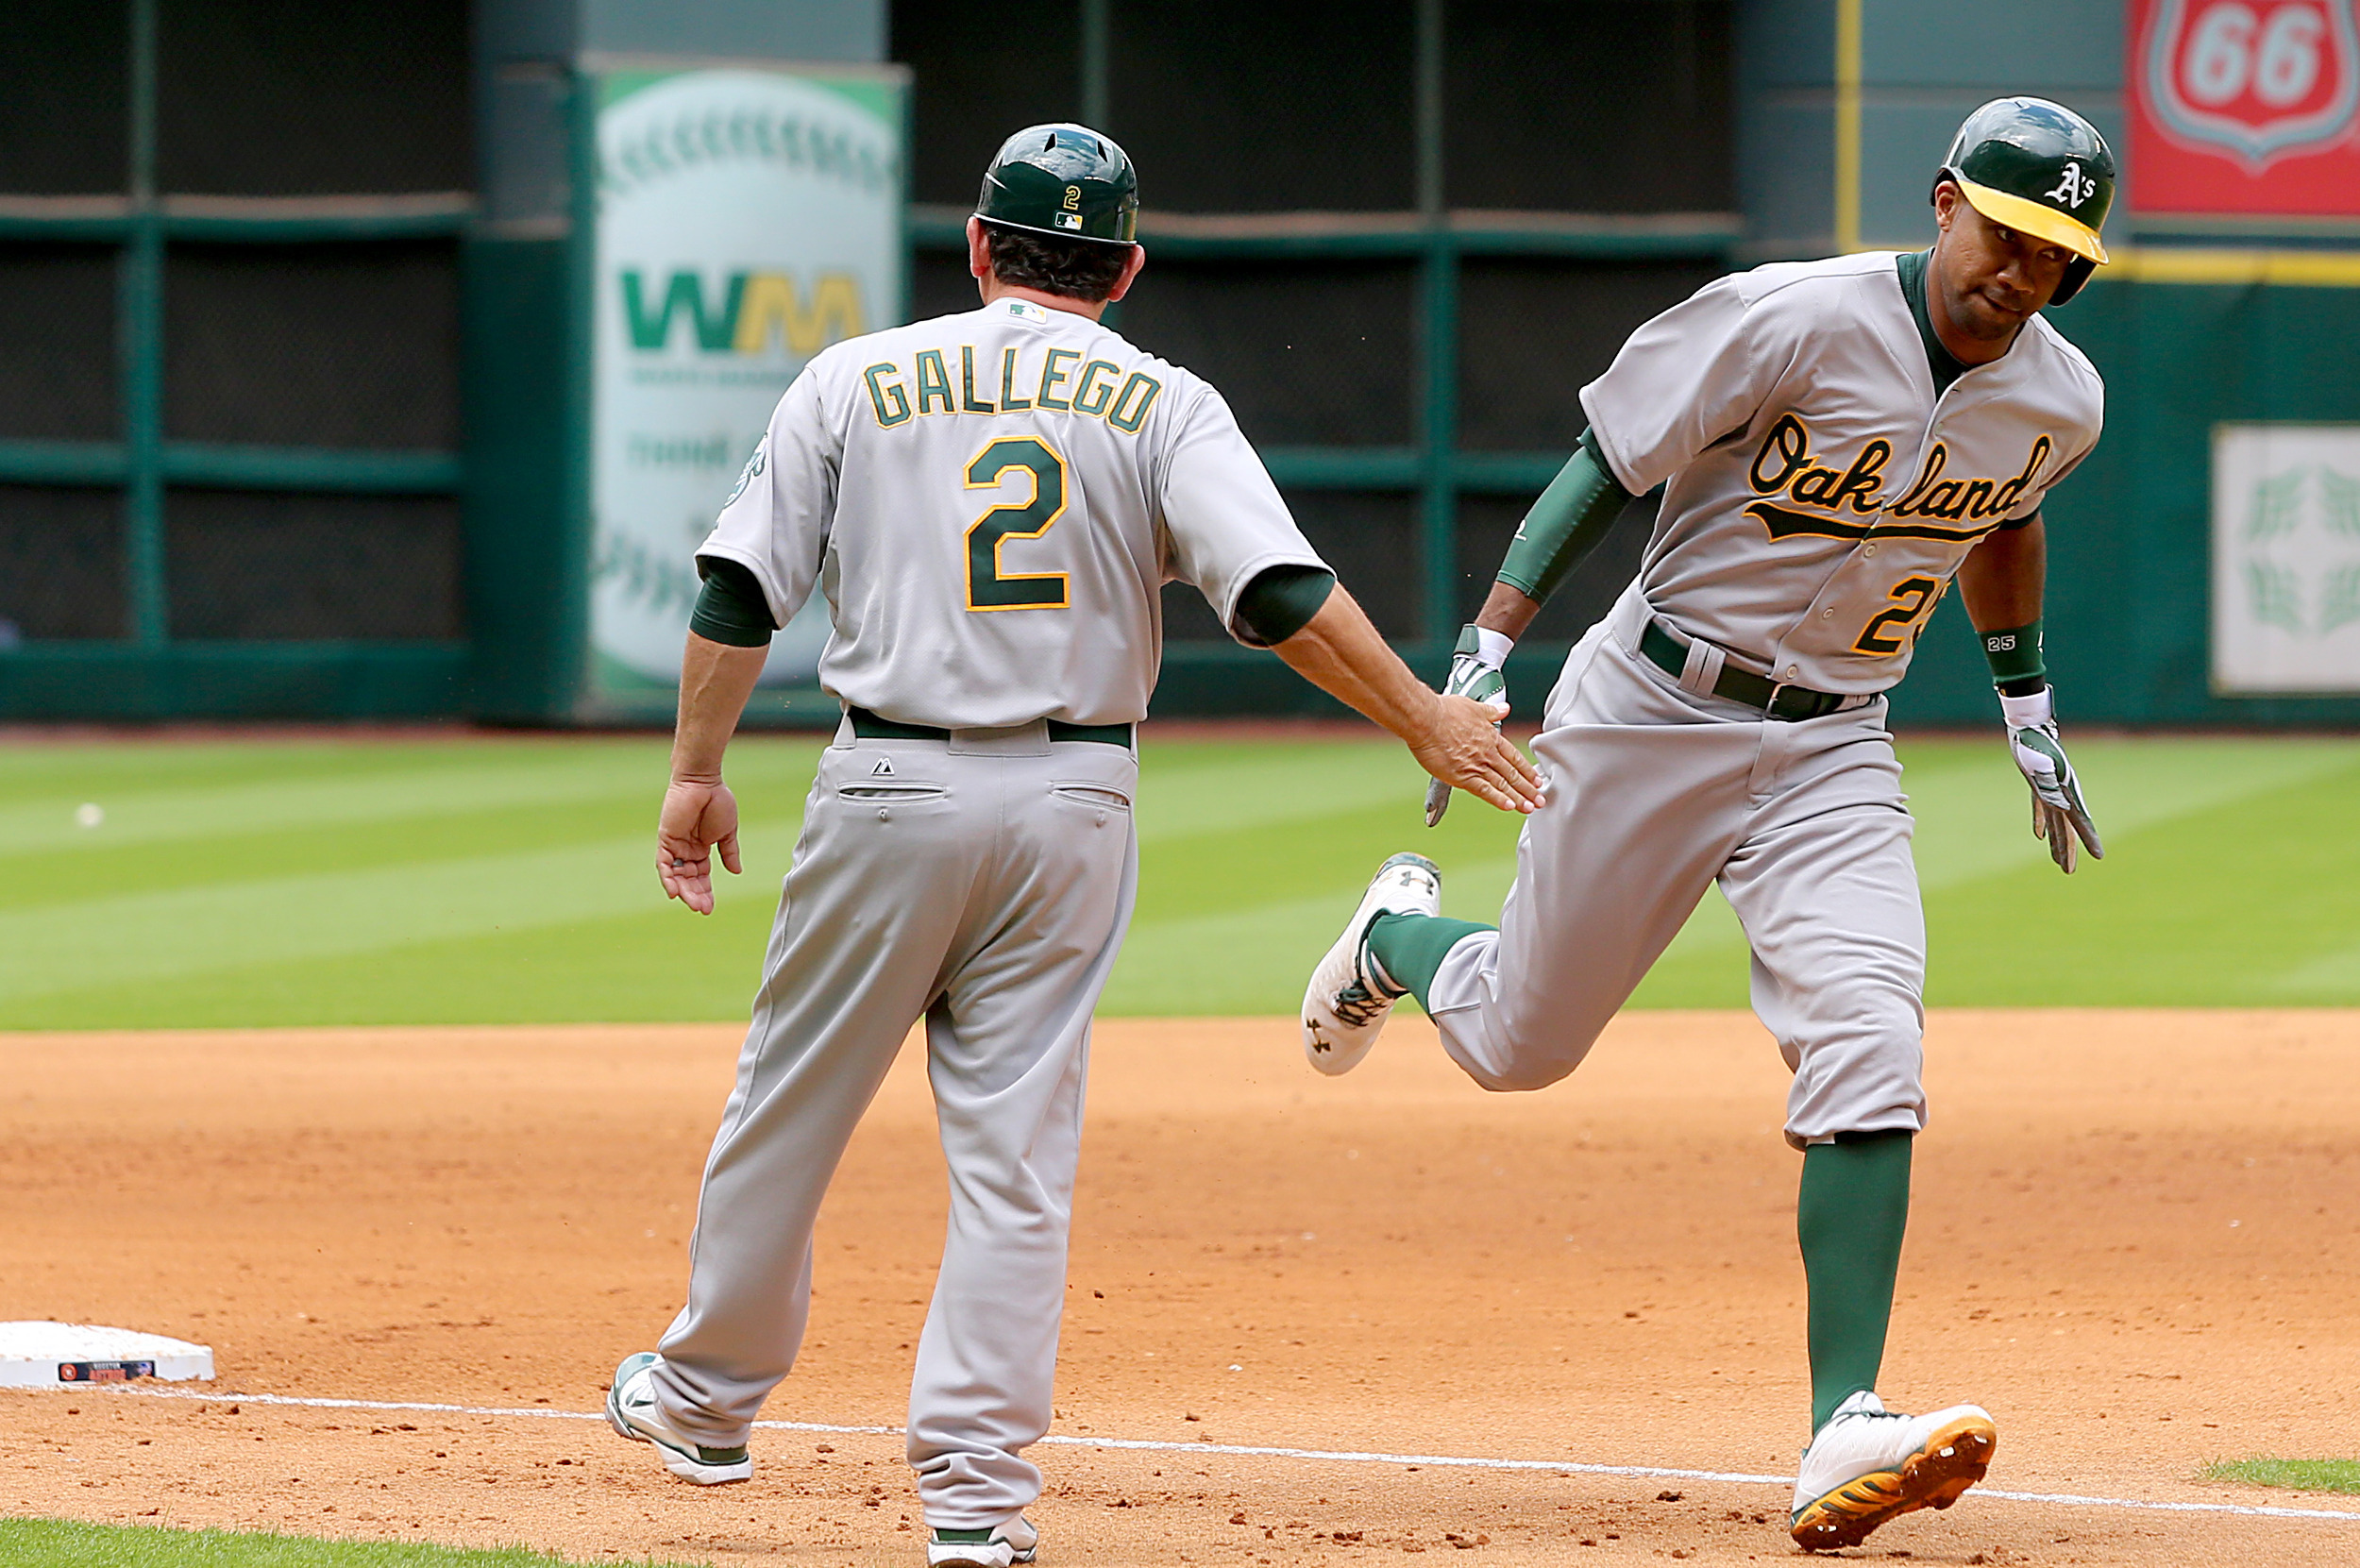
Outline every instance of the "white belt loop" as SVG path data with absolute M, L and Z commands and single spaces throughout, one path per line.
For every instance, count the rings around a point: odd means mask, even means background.
M 1699 696 L 1712 696 L 1726 662 L 1725 650 L 1700 638 L 1689 641 L 1684 664 L 1677 683 L 1681 689 Z

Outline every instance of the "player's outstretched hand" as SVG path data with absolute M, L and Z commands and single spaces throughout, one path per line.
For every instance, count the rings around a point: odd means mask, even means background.
M 2046 689 L 2026 697 L 2000 697 L 2012 756 L 2032 791 L 2032 826 L 2035 836 L 2046 840 L 2054 862 L 2068 875 L 2077 868 L 2077 841 L 2095 859 L 2103 859 L 2102 845 L 2083 800 L 2079 781 L 2062 748 L 2053 710 L 2053 690 Z
M 733 794 L 725 784 L 674 781 L 667 786 L 660 813 L 657 864 L 659 878 L 667 897 L 678 899 L 698 914 L 711 914 L 715 908 L 710 854 L 716 847 L 725 867 L 733 874 L 743 872 L 738 841 L 738 810 Z
M 1508 709 L 1504 668 L 1485 658 L 1472 624 L 1463 630 L 1446 680 L 1441 689 L 1444 695 L 1465 697 L 1479 702 L 1497 705 L 1504 717 Z M 1438 777 L 1428 783 L 1424 804 L 1425 823 L 1430 828 L 1438 825 L 1448 808 L 1452 788 Z
M 1440 784 L 1472 793 L 1498 809 L 1527 814 L 1545 802 L 1539 774 L 1518 748 L 1497 729 L 1507 711 L 1505 703 L 1480 702 L 1466 697 L 1437 694 L 1432 717 L 1422 736 L 1408 743 L 1413 755 Z

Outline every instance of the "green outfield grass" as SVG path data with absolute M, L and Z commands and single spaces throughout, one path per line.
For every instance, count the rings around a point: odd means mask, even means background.
M 2219 1462 L 2207 1466 L 2202 1474 L 2205 1479 L 2320 1492 L 2360 1494 L 2360 1460 L 2343 1459 L 2318 1460 L 2259 1458 Z
M 747 812 L 748 875 L 724 881 L 717 915 L 701 920 L 663 901 L 654 886 L 650 827 L 664 775 L 665 745 L 649 738 L 534 736 L 424 741 L 15 745 L 0 755 L 0 1027 L 733 1020 L 745 1007 L 819 741 L 755 735 L 733 750 L 732 775 Z M 2111 855 L 2067 880 L 2029 835 L 2025 792 L 1996 737 L 1903 744 L 1932 940 L 1930 1002 L 1940 1004 L 2266 1005 L 2360 1003 L 2360 742 L 2336 738 L 2082 739 L 2074 748 Z M 1434 833 L 1417 818 L 1422 775 L 1398 749 L 1373 741 L 1157 741 L 1150 731 L 1138 813 L 1143 858 L 1140 909 L 1105 1010 L 1132 1014 L 1285 1013 L 1295 1007 L 1304 976 L 1386 852 L 1418 847 L 1443 864 L 1448 912 L 1493 919 L 1512 873 L 1514 822 L 1463 799 Z M 1642 1006 L 1744 1006 L 1747 958 L 1735 919 L 1714 894 L 1641 989 Z M 98 826 L 76 824 L 84 802 L 103 809 Z
M 564 1560 L 523 1548 L 464 1550 L 401 1543 L 336 1542 L 263 1533 L 113 1526 L 48 1520 L 0 1520 L 0 1560 L 14 1568 L 558 1568 Z M 660 1568 L 637 1560 L 615 1568 Z

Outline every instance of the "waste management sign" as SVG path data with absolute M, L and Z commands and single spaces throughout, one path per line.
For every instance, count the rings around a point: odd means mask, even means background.
M 778 399 L 808 360 L 827 345 L 900 321 L 905 295 L 902 73 L 889 68 L 856 74 L 821 67 L 732 66 L 727 68 L 605 70 L 597 74 L 597 188 L 592 340 L 590 708 L 599 711 L 669 710 L 688 616 L 699 587 L 693 556 L 754 449 Z M 765 684 L 810 688 L 827 632 L 826 605 L 818 594 L 772 646 Z
M 2216 429 L 2213 448 L 2212 669 L 2215 689 L 2226 695 L 2360 693 L 2360 425 L 2225 425 Z

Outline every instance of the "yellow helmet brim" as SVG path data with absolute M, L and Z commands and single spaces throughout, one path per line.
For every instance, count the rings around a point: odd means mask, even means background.
M 1953 175 L 1949 177 L 1979 213 L 1994 223 L 2065 247 L 2092 263 L 2105 264 L 2110 260 L 2098 232 L 2065 213 L 2043 204 Z

